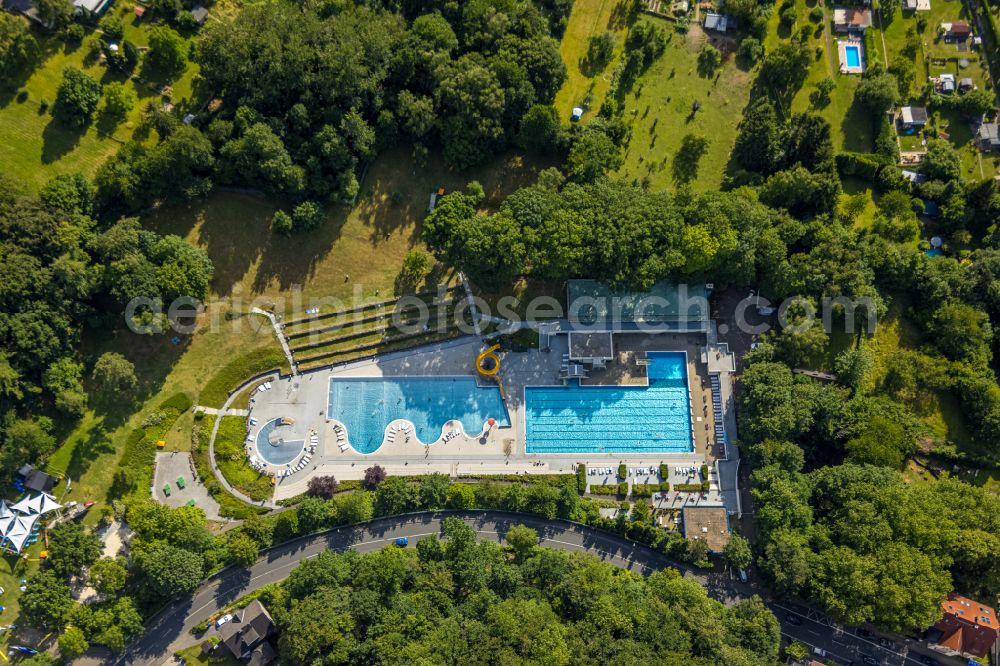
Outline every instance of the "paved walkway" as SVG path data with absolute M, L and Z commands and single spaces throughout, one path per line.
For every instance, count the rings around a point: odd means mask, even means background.
M 298 370 L 284 334 L 273 313 L 255 307 L 251 309 L 251 313 L 264 316 L 269 319 L 279 342 L 282 348 L 290 367 L 292 374 L 298 374 Z
M 200 411 L 207 415 L 237 416 L 241 416 L 245 417 L 249 415 L 249 410 L 243 409 L 230 409 L 226 410 L 222 409 L 203 406 L 196 406 L 194 411 Z

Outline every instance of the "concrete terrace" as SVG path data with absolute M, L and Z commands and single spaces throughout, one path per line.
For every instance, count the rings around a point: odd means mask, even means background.
M 326 419 L 330 377 L 476 376 L 474 362 L 484 343 L 477 337 L 468 337 L 396 353 L 387 354 L 272 381 L 272 390 L 256 393 L 251 403 L 251 415 L 258 421 L 254 429 L 275 418 L 291 418 L 293 434 L 307 440 L 312 430 L 318 434 L 317 448 L 306 468 L 277 482 L 275 501 L 303 493 L 313 475 L 333 475 L 340 479 L 361 479 L 366 468 L 377 463 L 394 475 L 440 472 L 453 476 L 487 474 L 572 473 L 581 461 L 590 467 L 613 468 L 612 474 L 589 476 L 590 484 L 618 483 L 614 476 L 619 462 L 625 462 L 630 469 L 655 468 L 663 461 L 671 467 L 671 483 L 686 483 L 692 480 L 674 470 L 699 466 L 706 461 L 711 467 L 714 460 L 708 439 L 713 427 L 706 367 L 698 362 L 697 335 L 673 334 L 632 334 L 616 336 L 616 344 L 622 353 L 633 354 L 648 350 L 688 352 L 689 389 L 694 403 L 695 451 L 686 453 L 602 454 L 526 454 L 524 438 L 524 387 L 532 385 L 557 385 L 563 354 L 567 353 L 567 335 L 553 336 L 550 350 L 503 354 L 500 371 L 511 427 L 494 429 L 481 438 L 479 433 L 462 434 L 448 441 L 425 446 L 415 438 L 398 436 L 367 456 L 352 449 L 339 450 L 333 422 Z M 687 502 L 720 503 L 713 469 L 712 490 L 708 497 L 675 498 L 663 501 L 667 506 Z M 491 384 L 480 377 L 478 383 L 485 387 Z M 635 478 L 636 484 L 654 481 Z

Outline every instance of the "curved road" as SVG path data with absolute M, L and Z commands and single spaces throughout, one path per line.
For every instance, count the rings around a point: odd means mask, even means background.
M 158 666 L 168 660 L 174 652 L 197 642 L 188 631 L 237 599 L 265 585 L 283 580 L 298 564 L 326 550 L 369 552 L 381 549 L 399 537 L 408 537 L 411 547 L 422 537 L 440 534 L 444 517 L 458 516 L 475 529 L 481 539 L 500 541 L 513 525 L 525 525 L 538 531 L 541 546 L 563 550 L 588 552 L 615 566 L 646 575 L 670 566 L 702 584 L 713 598 L 728 604 L 749 597 L 756 590 L 716 571 L 695 571 L 645 546 L 621 537 L 576 523 L 498 511 L 439 511 L 384 518 L 354 526 L 339 528 L 301 538 L 268 550 L 249 569 L 227 568 L 206 580 L 189 598 L 173 602 L 151 620 L 144 635 L 122 656 L 106 663 Z M 781 623 L 784 636 L 826 649 L 828 657 L 845 664 L 863 654 L 879 655 L 881 664 L 920 664 L 904 651 L 888 650 L 846 631 L 838 632 L 816 614 L 800 608 L 788 608 L 772 603 L 771 607 Z M 793 613 L 800 621 L 791 624 L 786 618 Z M 947 661 L 937 654 L 942 664 Z

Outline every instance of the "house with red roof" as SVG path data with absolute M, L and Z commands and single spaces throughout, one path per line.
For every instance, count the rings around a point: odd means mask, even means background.
M 929 647 L 947 655 L 969 658 L 980 658 L 992 651 L 1000 635 L 1000 624 L 998 624 L 996 611 L 991 607 L 961 596 L 955 593 L 950 593 L 947 599 L 942 602 L 943 618 L 928 631 L 926 636 Z

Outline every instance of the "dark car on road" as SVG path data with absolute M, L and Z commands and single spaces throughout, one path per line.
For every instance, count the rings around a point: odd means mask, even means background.
M 797 626 L 802 624 L 802 618 L 796 614 L 790 613 L 786 613 L 785 618 L 788 623 Z
M 862 655 L 862 661 L 868 666 L 879 666 L 879 660 L 871 655 Z
M 878 643 L 883 647 L 889 649 L 895 649 L 895 643 L 889 639 L 880 636 Z

